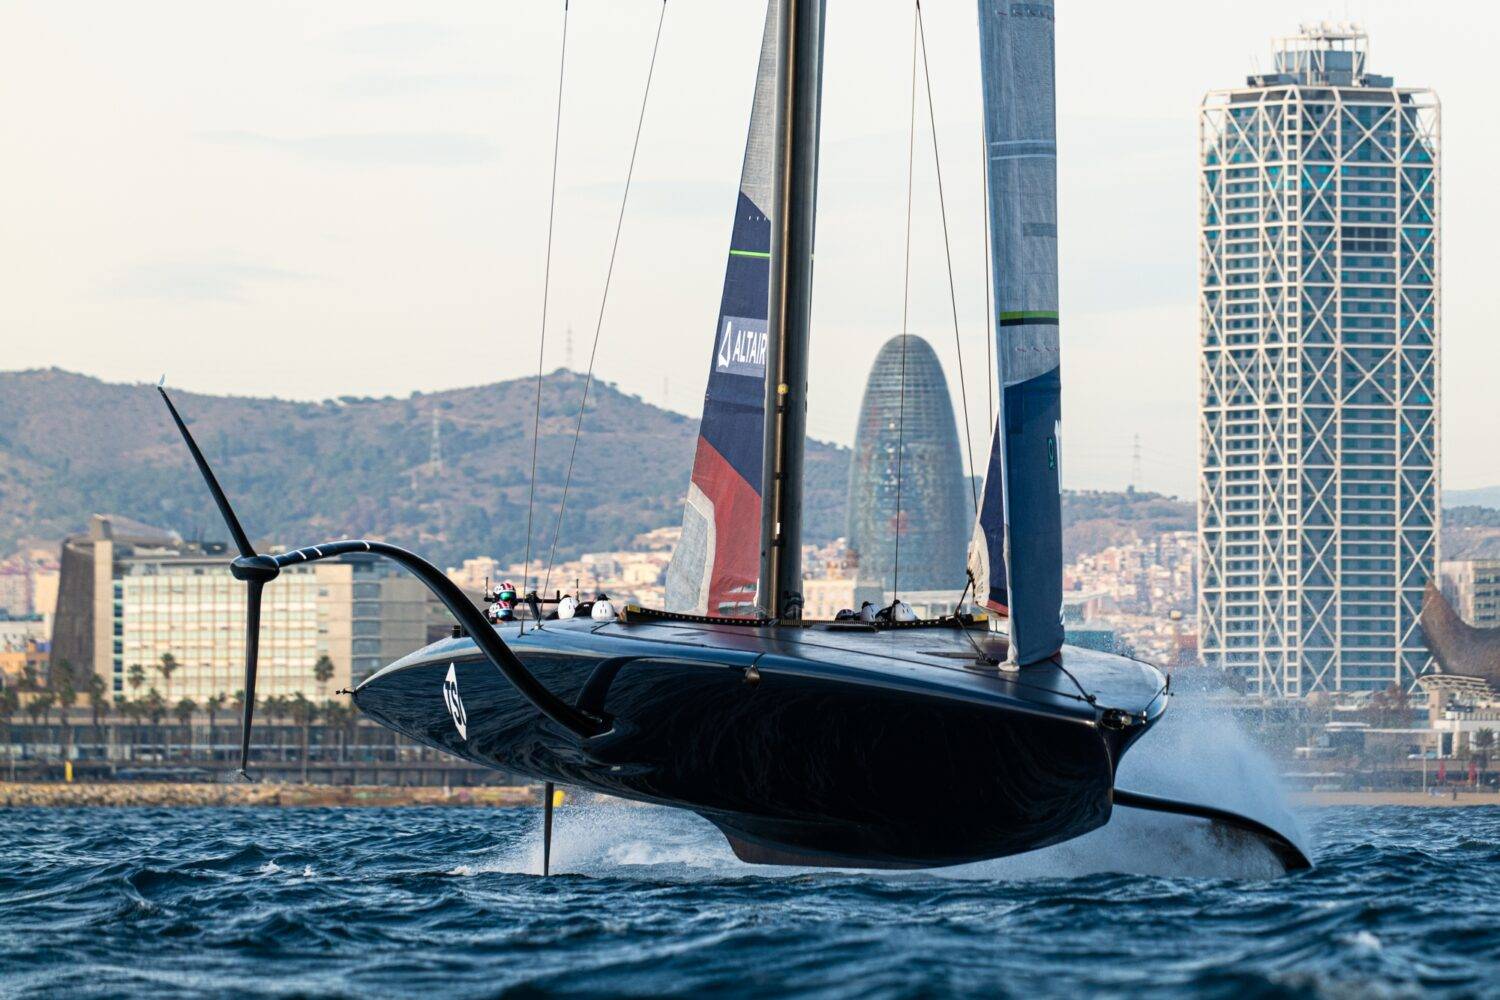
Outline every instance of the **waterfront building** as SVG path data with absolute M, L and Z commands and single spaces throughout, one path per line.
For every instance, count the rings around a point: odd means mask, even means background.
M 48 676 L 49 654 L 49 644 L 44 640 L 27 638 L 19 641 L 9 640 L 0 642 L 0 688 L 20 686 L 31 678 L 44 684 Z
M 18 617 L 36 614 L 49 620 L 55 608 L 58 579 L 57 547 L 55 543 L 33 542 L 24 543 L 13 555 L 0 561 L 0 613 Z
M 897 335 L 881 348 L 868 378 L 860 411 L 849 476 L 848 541 L 853 558 L 857 560 L 855 606 L 864 600 L 887 604 L 893 592 L 951 592 L 948 610 L 964 587 L 967 542 L 974 519 L 973 504 L 965 480 L 953 408 L 944 373 L 932 346 L 916 335 Z
M 1316 692 L 1410 688 L 1430 663 L 1418 622 L 1424 586 L 1437 569 L 1439 516 L 1439 105 L 1433 91 L 1401 86 L 1367 67 L 1367 37 L 1357 27 L 1322 24 L 1278 42 L 1272 71 L 1250 76 L 1244 86 L 1207 94 L 1200 115 L 1200 363 L 1199 594 L 1200 650 L 1205 662 L 1240 673 L 1252 695 L 1299 697 Z
M 231 577 L 224 544 L 184 542 L 178 535 L 115 516 L 95 515 L 87 532 L 64 541 L 60 593 L 52 640 L 52 672 L 66 664 L 81 691 L 92 673 L 104 680 L 106 696 L 141 697 L 154 688 L 172 705 L 184 697 L 199 702 L 220 695 L 230 697 L 243 688 L 245 587 Z M 264 593 L 257 698 L 302 695 L 323 701 L 387 663 L 428 643 L 431 630 L 442 621 L 423 585 L 367 553 L 356 553 L 334 559 L 288 567 Z M 332 674 L 320 681 L 317 664 L 326 656 Z
M 1441 590 L 1463 622 L 1481 628 L 1500 628 L 1500 559 L 1474 559 L 1443 562 L 1441 568 Z

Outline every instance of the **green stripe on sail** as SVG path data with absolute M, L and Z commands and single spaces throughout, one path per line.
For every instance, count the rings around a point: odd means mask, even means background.
M 730 256 L 735 256 L 769 260 L 772 255 L 768 252 L 731 249 L 729 252 Z
M 1037 310 L 1033 311 L 1021 310 L 1023 311 L 1005 311 L 1000 313 L 1000 320 L 1049 319 L 1058 320 L 1058 311 Z

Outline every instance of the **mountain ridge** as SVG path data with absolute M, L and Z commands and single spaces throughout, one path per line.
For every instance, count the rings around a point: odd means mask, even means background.
M 252 536 L 294 546 L 340 537 L 379 536 L 446 565 L 482 553 L 517 562 L 524 556 L 535 378 L 525 378 L 399 398 L 350 397 L 314 402 L 173 391 L 173 397 Z M 55 368 L 0 374 L 0 533 L 0 546 L 8 550 L 22 537 L 59 537 L 80 531 L 94 512 L 112 511 L 196 537 L 218 538 L 224 529 L 159 399 L 150 385 L 112 383 Z M 590 392 L 556 558 L 565 560 L 585 551 L 624 547 L 639 532 L 679 522 L 696 440 L 697 420 L 657 408 L 596 378 Z M 532 557 L 547 557 L 556 523 L 586 376 L 560 369 L 543 378 Z M 807 462 L 808 540 L 826 541 L 841 534 L 848 449 L 809 440 Z M 430 464 L 434 414 L 440 433 L 442 474 Z

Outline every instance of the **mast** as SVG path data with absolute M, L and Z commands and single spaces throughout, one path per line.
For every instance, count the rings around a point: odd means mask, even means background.
M 1024 666 L 1056 656 L 1065 639 L 1062 621 L 1062 541 L 1060 495 L 1060 391 L 1057 245 L 1054 8 L 1053 0 L 1031 0 L 1025 3 L 979 0 L 981 59 L 986 144 L 1000 404 L 979 526 L 984 536 L 972 549 L 971 570 L 979 597 L 992 607 L 1009 606 L 1011 662 Z
M 801 619 L 801 533 L 812 274 L 825 0 L 784 0 L 777 15 L 778 60 L 775 140 L 773 150 L 773 203 L 762 487 L 761 558 L 757 602 L 765 614 L 783 622 Z

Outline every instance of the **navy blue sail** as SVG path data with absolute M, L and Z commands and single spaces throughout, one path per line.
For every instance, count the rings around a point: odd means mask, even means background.
M 699 437 L 683 515 L 683 531 L 667 573 L 666 605 L 672 611 L 735 617 L 756 617 L 755 601 L 760 555 L 758 530 L 761 502 L 765 359 L 767 341 L 771 231 L 770 206 L 776 72 L 776 22 L 779 0 L 771 0 L 768 8 L 719 315 L 715 328 Z
M 1060 491 L 1060 397 L 1056 199 L 1056 122 L 1054 92 L 1054 8 L 1051 0 L 980 0 L 979 9 L 985 138 L 986 142 L 1000 405 L 971 567 L 981 601 L 1010 613 L 1011 661 L 1025 665 L 1055 656 L 1065 639 L 1061 618 L 1062 562 Z

